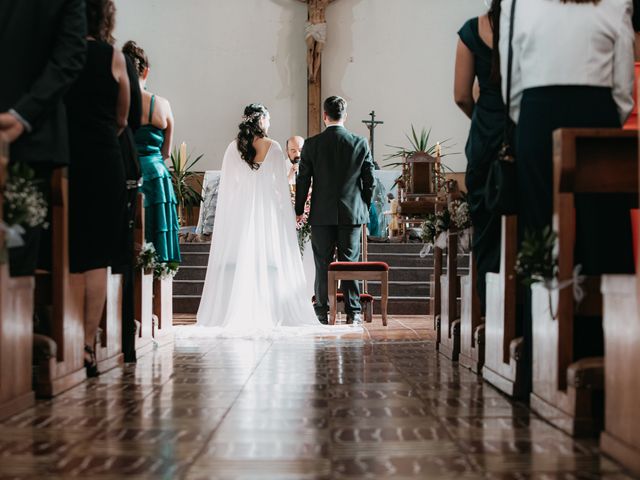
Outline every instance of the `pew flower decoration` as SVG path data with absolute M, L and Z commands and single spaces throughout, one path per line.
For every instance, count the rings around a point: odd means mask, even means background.
M 521 277 L 523 284 L 529 287 L 536 284 L 541 285 L 548 293 L 549 310 L 553 319 L 557 319 L 557 311 L 554 312 L 551 293 L 573 286 L 573 293 L 574 299 L 578 304 L 583 300 L 585 295 L 582 285 L 585 279 L 581 272 L 581 265 L 576 265 L 571 279 L 561 281 L 558 277 L 557 234 L 548 226 L 540 231 L 526 231 L 516 262 L 516 273 Z
M 470 214 L 469 205 L 465 197 L 458 199 L 451 202 L 448 208 L 450 213 L 451 221 L 454 226 L 458 230 L 459 244 L 460 249 L 464 252 L 468 252 L 471 244 L 471 230 L 472 224 Z
M 48 209 L 48 204 L 42 192 L 38 189 L 34 171 L 29 166 L 22 162 L 17 162 L 9 169 L 9 176 L 4 189 L 4 217 L 0 224 L 0 230 L 4 230 L 6 237 L 6 246 L 9 248 L 22 246 L 24 243 L 22 237 L 27 227 L 33 228 L 41 226 L 48 227 L 46 220 Z
M 447 238 L 446 234 L 451 226 L 451 217 L 449 209 L 444 209 L 433 214 L 429 214 L 421 226 L 421 238 L 424 244 L 424 247 L 420 253 L 423 258 L 429 254 L 434 247 L 441 248 L 446 248 L 447 244 Z
M 154 278 L 158 279 L 163 280 L 175 277 L 179 269 L 179 262 L 156 262 L 154 269 Z
M 137 257 L 136 268 L 142 269 L 146 272 L 150 272 L 155 271 L 156 265 L 157 253 L 155 248 L 153 244 L 149 242 L 144 242 Z

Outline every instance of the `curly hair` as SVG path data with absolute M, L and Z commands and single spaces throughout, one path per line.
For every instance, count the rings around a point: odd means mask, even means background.
M 260 120 L 266 116 L 268 112 L 267 108 L 261 104 L 254 103 L 247 106 L 244 110 L 244 114 L 243 119 L 239 126 L 239 131 L 237 137 L 237 147 L 242 159 L 249 165 L 251 169 L 256 170 L 261 166 L 254 161 L 257 153 L 253 143 L 255 137 L 262 138 L 267 136 L 260 124 Z
M 144 50 L 140 47 L 133 41 L 127 41 L 124 45 L 122 49 L 123 54 L 131 60 L 135 67 L 139 76 L 142 76 L 147 68 L 150 66 L 148 58 Z
M 116 8 L 113 0 L 86 0 L 86 6 L 87 28 L 88 34 L 96 39 L 107 43 L 111 45 L 115 44 L 115 39 L 113 35 L 113 31 L 115 27 Z

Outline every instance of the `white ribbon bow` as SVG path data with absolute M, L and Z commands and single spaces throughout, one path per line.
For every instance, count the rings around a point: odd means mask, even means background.
M 9 226 L 4 222 L 0 220 L 0 231 L 5 232 L 6 244 L 7 248 L 11 248 L 20 247 L 24 245 L 24 240 L 22 236 L 25 234 L 25 229 L 21 225 L 17 224 Z

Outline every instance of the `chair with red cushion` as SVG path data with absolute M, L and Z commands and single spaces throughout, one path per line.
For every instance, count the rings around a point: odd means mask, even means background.
M 365 318 L 369 323 L 372 319 L 373 299 L 366 291 L 367 281 L 375 280 L 381 282 L 381 309 L 383 326 L 387 326 L 388 286 L 389 267 L 387 263 L 383 262 L 367 262 L 367 241 L 366 226 L 363 226 L 362 233 L 362 262 L 332 262 L 329 267 L 328 277 L 330 312 L 329 323 L 333 326 L 336 321 L 337 305 L 340 301 L 344 301 L 343 294 L 338 292 L 338 281 L 343 280 L 364 280 L 364 292 L 361 296 L 361 304 L 364 296 L 366 298 L 370 297 L 371 314 L 365 313 Z

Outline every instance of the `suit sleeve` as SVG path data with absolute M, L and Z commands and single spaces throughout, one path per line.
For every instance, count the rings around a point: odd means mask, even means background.
M 82 71 L 86 57 L 86 17 L 85 4 L 83 0 L 65 0 L 57 20 L 58 24 L 55 36 L 52 40 L 51 54 L 45 67 L 28 92 L 21 97 L 13 109 L 35 128 L 41 118 L 61 99 Z
M 296 196 L 295 207 L 296 215 L 303 215 L 305 205 L 311 185 L 313 174 L 313 165 L 310 156 L 310 142 L 306 141 L 301 152 L 301 157 L 296 185 Z
M 370 207 L 372 202 L 374 192 L 375 184 L 374 172 L 375 168 L 368 143 L 365 139 L 362 139 L 363 144 L 362 155 L 364 155 L 361 169 L 362 195 L 363 199 L 368 208 Z

